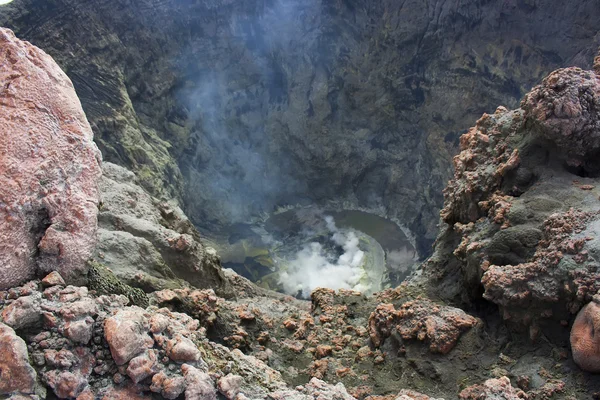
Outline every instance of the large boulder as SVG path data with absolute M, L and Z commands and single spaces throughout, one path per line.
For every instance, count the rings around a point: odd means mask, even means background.
M 461 153 L 454 158 L 455 174 L 444 193 L 446 200 L 441 215 L 445 224 L 438 239 L 435 254 L 425 265 L 430 281 L 442 297 L 469 302 L 482 297 L 499 306 L 501 314 L 510 326 L 521 331 L 529 330 L 530 337 L 536 338 L 541 331 L 565 334 L 570 320 L 600 289 L 600 275 L 598 271 L 600 234 L 598 154 L 600 150 L 598 131 L 600 124 L 600 81 L 594 71 L 585 71 L 578 68 L 565 68 L 553 72 L 525 97 L 520 108 L 512 111 L 500 106 L 494 114 L 485 114 L 461 139 Z
M 0 289 L 14 286 L 43 272 L 58 271 L 68 281 L 81 281 L 86 271 L 85 262 L 93 251 L 97 226 L 98 180 L 101 174 L 101 155 L 93 141 L 93 135 L 71 81 L 50 56 L 31 44 L 20 40 L 9 29 L 0 29 L 0 122 L 2 133 L 0 137 L 0 238 Z
M 590 158 L 598 156 L 600 149 L 600 77 L 593 71 L 586 71 L 579 68 L 565 68 L 553 72 L 543 80 L 542 84 L 535 87 L 524 99 L 521 106 L 525 111 L 525 118 L 537 129 L 539 134 L 561 148 L 561 154 L 567 163 L 575 167 L 591 168 Z

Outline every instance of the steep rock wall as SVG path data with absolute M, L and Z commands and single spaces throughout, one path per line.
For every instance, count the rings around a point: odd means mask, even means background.
M 185 202 L 185 211 L 198 226 L 214 231 L 230 223 L 245 222 L 277 205 L 335 201 L 394 217 L 414 232 L 422 255 L 426 254 L 437 231 L 437 211 L 442 203 L 441 190 L 449 176 L 449 162 L 459 136 L 477 116 L 500 105 L 515 106 L 521 95 L 550 70 L 563 65 L 587 66 L 597 44 L 597 21 L 600 11 L 593 1 L 580 1 L 576 6 L 555 0 L 465 1 L 454 2 L 380 1 L 213 1 L 182 2 L 149 0 L 120 3 L 96 0 L 87 2 L 18 0 L 0 9 L 0 22 L 52 54 L 72 78 L 106 160 L 134 169 L 145 187 L 158 197 L 178 197 Z

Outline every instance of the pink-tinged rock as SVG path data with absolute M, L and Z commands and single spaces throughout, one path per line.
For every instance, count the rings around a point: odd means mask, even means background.
M 369 318 L 369 333 L 372 343 L 379 348 L 391 334 L 393 330 L 397 331 L 404 340 L 413 340 L 428 341 L 430 352 L 446 354 L 454 348 L 463 332 L 467 331 L 478 323 L 477 319 L 456 308 L 436 304 L 427 299 L 418 299 L 402 304 L 397 311 L 393 304 L 379 304 Z
M 170 359 L 177 362 L 189 362 L 198 361 L 201 357 L 200 351 L 194 343 L 190 339 L 180 336 L 167 345 L 167 353 Z
M 14 330 L 0 322 L 0 395 L 14 392 L 33 393 L 35 387 L 36 377 L 36 373 L 32 366 L 29 364 L 27 347 L 24 341 L 15 334 Z
M 210 376 L 206 373 L 188 364 L 182 365 L 182 370 L 185 380 L 186 385 L 185 396 L 186 400 L 216 400 L 216 390 L 213 382 Z
M 143 354 L 133 358 L 129 363 L 126 371 L 128 376 L 132 379 L 133 382 L 138 383 L 147 378 L 157 373 L 158 371 L 158 366 L 157 355 L 155 350 L 149 350 Z
M 81 320 L 73 321 L 68 321 L 65 325 L 64 334 L 67 338 L 76 343 L 86 344 L 90 342 L 93 334 L 93 327 L 94 321 L 92 317 L 87 317 Z
M 141 353 L 148 348 L 153 347 L 154 341 L 148 334 L 149 328 L 148 319 L 145 314 L 144 310 L 138 307 L 132 307 L 121 311 L 106 320 L 104 326 L 105 336 L 110 348 L 111 354 L 117 365 L 122 365 Z
M 150 396 L 146 396 L 141 390 L 136 387 L 126 386 L 121 388 L 113 387 L 108 389 L 101 398 L 101 400 L 139 400 L 150 399 Z
M 521 104 L 528 124 L 536 128 L 538 134 L 554 143 L 569 164 L 576 166 L 583 166 L 590 157 L 595 158 L 600 146 L 600 77 L 592 71 L 585 71 L 579 68 L 573 67 L 557 70 L 553 72 L 527 94 Z
M 151 317 L 150 322 L 150 329 L 153 334 L 157 334 L 162 332 L 169 326 L 170 320 L 165 316 L 161 314 L 155 314 Z
M 56 271 L 68 282 L 81 282 L 86 272 L 86 260 L 91 256 L 95 243 L 99 195 L 97 187 L 101 172 L 101 156 L 93 140 L 93 135 L 71 81 L 50 56 L 29 43 L 17 39 L 11 30 L 1 28 L 0 33 L 0 97 L 0 125 L 3 133 L 0 137 L 0 236 L 0 289 L 16 286 L 40 273 Z
M 434 399 L 428 396 L 418 392 L 411 390 L 402 389 L 398 395 L 395 400 L 443 400 L 441 399 Z
M 76 399 L 77 400 L 95 400 L 95 398 L 94 394 L 88 386 Z
M 243 379 L 240 375 L 229 374 L 219 379 L 217 385 L 219 392 L 225 396 L 229 400 L 235 399 L 238 394 L 239 394 L 241 386 L 243 382 Z
M 44 287 L 61 286 L 65 286 L 66 284 L 64 280 L 58 272 L 54 271 L 52 272 L 42 279 L 42 284 Z
M 66 371 L 53 370 L 43 374 L 44 380 L 57 396 L 62 399 L 67 398 L 74 398 L 80 395 L 88 385 L 87 379 L 80 374 Z
M 166 373 L 162 371 L 157 374 L 153 376 L 151 385 L 150 390 L 156 393 L 160 393 L 164 397 L 171 400 L 175 399 L 181 395 L 185 389 L 185 380 L 182 376 L 169 377 L 165 374 Z
M 84 298 L 84 299 L 76 301 L 72 303 L 63 305 L 59 311 L 62 317 L 67 320 L 72 320 L 79 319 L 83 317 L 91 316 L 95 316 L 97 313 L 97 306 L 93 299 L 88 298 Z
M 570 339 L 573 358 L 576 364 L 582 369 L 589 372 L 600 372 L 600 296 L 596 295 L 593 301 L 589 303 L 580 310 L 574 322 L 571 330 Z
M 78 361 L 75 355 L 71 351 L 64 349 L 62 349 L 59 351 L 53 349 L 49 349 L 44 351 L 44 357 L 47 364 L 52 367 L 67 369 L 71 368 L 76 365 Z
M 498 379 L 489 379 L 482 384 L 473 385 L 460 392 L 459 398 L 465 400 L 491 399 L 506 400 L 516 400 L 528 398 L 524 392 L 518 389 L 512 387 L 509 378 L 505 377 L 502 377 Z

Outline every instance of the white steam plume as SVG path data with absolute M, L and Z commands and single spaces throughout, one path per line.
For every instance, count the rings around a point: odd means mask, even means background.
M 288 270 L 281 273 L 279 280 L 285 292 L 294 295 L 301 291 L 303 297 L 307 298 L 313 290 L 319 287 L 325 287 L 333 289 L 351 289 L 364 291 L 369 288 L 360 282 L 366 273 L 361 267 L 365 254 L 359 247 L 359 239 L 353 231 L 341 231 L 336 227 L 333 217 L 327 216 L 325 220 L 328 229 L 332 234 L 331 238 L 335 243 L 343 248 L 344 253 L 336 259 L 325 251 L 322 245 L 316 241 L 307 245 L 295 255 L 294 259 L 290 261 Z

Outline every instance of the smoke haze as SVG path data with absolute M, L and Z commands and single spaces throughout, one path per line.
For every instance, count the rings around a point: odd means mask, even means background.
M 296 295 L 300 292 L 302 297 L 308 298 L 313 290 L 319 287 L 325 287 L 333 289 L 351 289 L 363 292 L 369 289 L 362 281 L 365 276 L 365 271 L 361 268 L 365 254 L 359 247 L 359 239 L 354 231 L 341 231 L 336 227 L 333 217 L 327 216 L 325 220 L 330 235 L 330 240 L 343 249 L 343 253 L 337 257 L 326 250 L 323 245 L 317 242 L 313 242 L 304 246 L 289 263 L 289 269 L 281 273 L 279 281 L 287 294 Z

